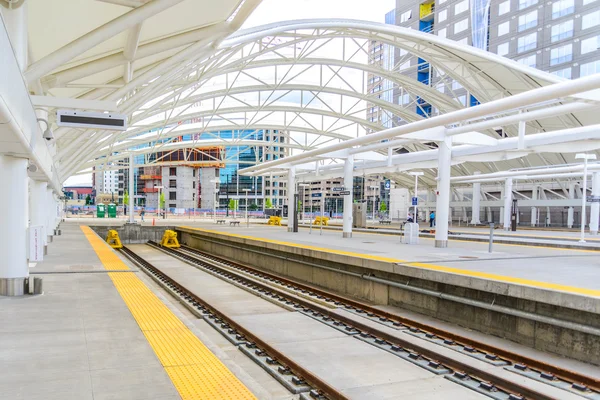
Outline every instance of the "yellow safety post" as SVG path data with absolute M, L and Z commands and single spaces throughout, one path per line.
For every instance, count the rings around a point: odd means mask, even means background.
M 278 226 L 281 226 L 281 217 L 276 216 L 272 216 L 269 218 L 268 225 Z
M 171 230 L 166 230 L 161 241 L 161 246 L 171 248 L 178 248 L 181 246 L 180 245 L 177 238 L 177 234 L 175 231 Z
M 115 230 L 109 230 L 107 236 L 106 241 L 112 248 L 119 249 L 123 247 L 122 243 L 121 242 L 117 231 Z
M 329 217 L 325 217 L 317 216 L 313 222 L 313 225 L 321 225 L 328 226 L 328 223 Z

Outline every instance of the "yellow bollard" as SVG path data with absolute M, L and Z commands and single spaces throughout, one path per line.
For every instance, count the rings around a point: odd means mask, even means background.
M 275 216 L 271 216 L 267 224 L 270 225 L 277 226 L 281 226 L 281 217 Z
M 181 246 L 180 245 L 177 238 L 177 234 L 175 231 L 171 230 L 166 230 L 161 241 L 161 246 L 169 248 L 178 248 Z
M 109 230 L 107 236 L 106 241 L 112 248 L 119 249 L 123 247 L 122 243 L 121 242 L 117 231 L 115 230 Z

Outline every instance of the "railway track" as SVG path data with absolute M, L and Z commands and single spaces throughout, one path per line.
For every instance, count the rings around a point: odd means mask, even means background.
M 556 398 L 495 373 L 488 368 L 480 368 L 458 358 L 437 352 L 430 346 L 421 346 L 414 341 L 403 339 L 377 326 L 378 324 L 397 329 L 407 330 L 411 334 L 498 366 L 503 366 L 516 372 L 590 399 L 600 398 L 594 389 L 600 386 L 594 379 L 501 349 L 458 336 L 431 326 L 419 323 L 354 300 L 339 296 L 301 283 L 218 257 L 185 246 L 178 250 L 163 248 L 151 241 L 149 245 L 192 265 L 263 297 L 267 297 L 283 306 L 303 313 L 346 333 L 353 334 L 358 338 L 435 373 L 446 374 L 450 380 L 493 398 L 514 400 L 525 399 L 549 399 Z M 255 350 L 255 354 L 266 354 L 279 365 L 282 372 L 293 376 L 292 382 L 304 382 L 311 386 L 310 397 L 316 399 L 342 399 L 346 397 L 330 385 L 230 319 L 224 314 L 138 255 L 124 247 L 123 252 L 156 280 L 173 291 L 185 301 L 202 311 L 212 315 L 230 329 L 230 333 L 248 341 L 247 346 Z M 367 321 L 335 312 L 336 307 L 367 318 Z

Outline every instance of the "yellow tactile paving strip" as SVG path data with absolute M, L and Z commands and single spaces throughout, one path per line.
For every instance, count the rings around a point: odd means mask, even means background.
M 596 297 L 600 297 L 600 290 L 591 289 L 558 284 L 521 278 L 471 270 L 462 269 L 432 264 L 426 263 L 407 262 L 403 260 L 372 255 L 368 254 L 351 252 L 314 246 L 302 245 L 297 243 L 281 241 L 220 231 L 186 226 L 182 226 L 181 228 L 246 239 L 257 240 L 264 242 L 284 245 L 298 248 L 307 249 L 373 260 L 390 262 L 395 263 L 402 263 L 407 266 L 420 268 L 444 272 L 467 276 L 518 284 L 540 288 L 554 290 L 588 296 Z
M 109 273 L 111 279 L 170 378 L 183 400 L 257 399 L 233 374 L 168 308 L 135 274 Z M 107 271 L 108 270 L 128 270 L 127 266 L 106 243 L 87 226 L 80 227 Z

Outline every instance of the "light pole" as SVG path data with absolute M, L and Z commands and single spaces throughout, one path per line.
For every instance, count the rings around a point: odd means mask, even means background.
M 587 188 L 587 175 L 588 161 L 589 159 L 593 160 L 597 159 L 595 154 L 580 153 L 576 154 L 575 158 L 584 160 L 583 180 L 582 195 L 582 202 L 581 225 L 581 236 L 579 242 L 581 243 L 585 243 L 585 234 L 586 212 Z
M 164 186 L 159 185 L 155 185 L 155 189 L 156 187 L 159 191 L 158 193 L 157 210 L 157 217 L 161 216 L 160 215 L 159 211 L 161 211 L 160 201 L 162 190 L 163 188 L 164 190 Z
M 418 224 L 418 177 L 424 175 L 424 173 L 419 171 L 412 171 L 408 173 L 408 174 L 415 177 L 415 183 L 414 196 L 417 200 L 415 205 L 414 206 L 413 221 Z
M 213 199 L 213 219 L 216 219 L 217 199 L 217 184 L 221 183 L 220 182 L 220 179 L 216 178 L 218 179 L 213 179 L 209 181 L 214 184 Z
M 248 207 L 248 192 L 252 189 L 244 188 L 241 190 L 244 191 L 246 196 L 245 197 L 245 211 L 247 223 L 247 227 L 249 227 Z

